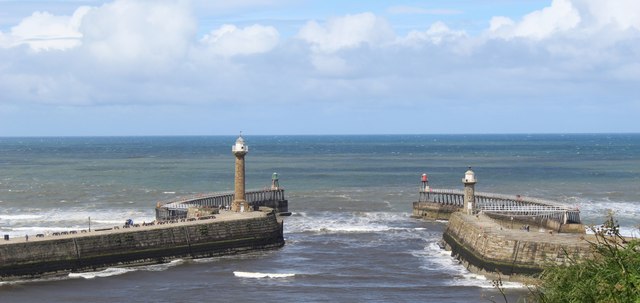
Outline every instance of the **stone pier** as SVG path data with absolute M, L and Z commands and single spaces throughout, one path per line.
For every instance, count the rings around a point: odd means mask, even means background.
M 50 235 L 42 237 L 30 237 L 28 242 L 23 237 L 0 242 L 0 281 L 4 281 L 38 277 L 66 275 L 71 272 L 93 271 L 115 266 L 131 266 L 164 263 L 177 258 L 199 258 L 233 254 L 244 252 L 282 247 L 284 244 L 282 220 L 277 217 L 273 210 L 240 213 L 225 211 L 211 217 L 192 221 L 184 220 L 127 227 L 117 227 L 89 232 L 85 231 L 66 235 Z
M 595 241 L 595 238 L 591 235 L 572 233 L 558 233 L 544 229 L 537 229 L 523 230 L 519 224 L 512 228 L 505 226 L 483 214 L 469 215 L 462 212 L 454 212 L 450 217 L 443 238 L 446 247 L 456 257 L 472 272 L 495 278 L 499 272 L 504 280 L 524 282 L 530 280 L 532 276 L 541 272 L 546 264 L 566 264 L 570 257 L 577 260 L 591 257 L 591 249 L 589 243 L 584 239 Z

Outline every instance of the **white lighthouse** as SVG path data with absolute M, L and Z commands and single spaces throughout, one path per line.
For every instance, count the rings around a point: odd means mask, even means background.
M 474 187 L 477 181 L 476 182 L 475 174 L 470 167 L 465 173 L 465 175 L 462 181 L 464 185 L 464 200 L 463 211 L 468 214 L 472 216 L 475 206 L 475 189 Z
M 249 211 L 249 206 L 245 198 L 245 165 L 244 158 L 248 151 L 248 147 L 245 143 L 241 134 L 237 139 L 235 143 L 232 147 L 232 152 L 235 157 L 235 192 L 234 199 L 231 206 L 231 210 L 236 212 L 240 212 Z

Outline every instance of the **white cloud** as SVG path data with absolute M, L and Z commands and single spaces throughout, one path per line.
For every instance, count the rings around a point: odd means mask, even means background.
M 399 43 L 407 45 L 415 45 L 420 44 L 426 41 L 436 45 L 440 44 L 446 41 L 454 41 L 458 39 L 467 37 L 466 31 L 451 30 L 447 25 L 442 22 L 435 22 L 425 31 L 412 31 L 408 33 L 406 37 L 399 39 Z
M 640 30 L 640 1 L 630 0 L 603 1 L 598 0 L 553 0 L 550 6 L 523 16 L 521 20 L 515 21 L 506 17 L 498 16 L 491 19 L 488 31 L 491 37 L 504 39 L 523 38 L 539 40 L 565 34 L 572 34 L 577 37 L 591 37 L 600 32 L 615 32 L 629 30 Z
M 90 9 L 89 7 L 81 7 L 76 10 L 72 16 L 56 16 L 46 12 L 35 12 L 30 16 L 22 20 L 18 25 L 14 26 L 5 38 L 0 40 L 0 47 L 12 47 L 26 44 L 33 50 L 37 51 L 48 50 L 64 50 L 73 48 L 81 45 L 82 34 L 79 31 L 80 24 L 82 19 Z
M 516 104 L 534 109 L 545 104 L 560 105 L 602 98 L 623 109 L 628 107 L 627 99 L 637 100 L 638 67 L 640 63 L 640 20 L 637 16 L 639 1 L 555 0 L 549 6 L 518 18 L 494 17 L 480 35 L 465 28 L 463 23 L 436 22 L 407 30 L 408 34 L 396 35 L 387 19 L 371 13 L 350 14 L 319 21 L 308 21 L 296 31 L 291 31 L 292 22 L 282 31 L 276 26 L 233 24 L 200 29 L 204 36 L 198 38 L 196 12 L 182 2 L 152 1 L 117 1 L 66 17 L 43 13 L 31 15 L 11 29 L 0 34 L 0 104 L 46 104 L 80 106 L 108 105 L 149 107 L 156 104 L 193 104 L 240 109 L 261 103 L 264 108 L 303 108 L 336 107 L 350 115 L 358 115 L 358 109 L 374 105 L 383 110 L 401 107 L 420 114 L 436 106 L 453 113 L 452 107 L 466 108 L 476 105 L 496 110 Z M 61 36 L 71 37 L 74 44 L 57 45 L 52 41 Z M 39 35 L 46 38 L 48 46 L 26 43 Z M 293 32 L 295 37 L 286 37 L 286 32 Z
M 631 28 L 636 30 L 640 30 L 640 1 L 634 0 L 620 0 L 612 1 L 590 0 L 584 0 L 582 4 L 586 6 L 585 13 L 592 17 L 593 26 L 599 28 L 611 26 L 619 30 L 626 30 Z
M 311 56 L 311 61 L 316 70 L 325 75 L 343 75 L 351 71 L 351 69 L 348 65 L 346 60 L 340 57 L 332 55 L 319 54 L 315 54 Z
M 272 7 L 281 5 L 293 2 L 292 0 L 241 0 L 225 1 L 197 0 L 192 0 L 192 5 L 199 11 L 205 11 L 220 13 L 226 13 L 243 9 L 253 9 L 263 7 Z
M 551 6 L 538 11 L 533 12 L 524 16 L 521 21 L 517 23 L 505 17 L 494 17 L 491 21 L 490 31 L 497 37 L 505 38 L 524 37 L 522 38 L 542 39 L 546 38 L 556 33 L 565 31 L 576 28 L 579 24 L 581 20 L 580 14 L 573 4 L 571 0 L 553 0 Z
M 356 48 L 363 45 L 374 47 L 382 46 L 394 40 L 395 36 L 391 27 L 385 20 L 371 13 L 363 13 L 359 14 L 351 15 L 329 19 L 323 26 L 315 21 L 309 21 L 306 25 L 302 27 L 298 34 L 298 38 L 309 43 L 314 51 L 326 53 L 331 53 L 346 49 Z
M 421 7 L 402 5 L 398 5 L 387 8 L 387 11 L 392 14 L 414 14 L 437 15 L 453 15 L 462 14 L 463 11 L 452 9 L 429 9 Z
M 204 36 L 201 40 L 213 53 L 224 56 L 245 55 L 258 54 L 270 51 L 277 46 L 279 39 L 279 33 L 274 27 L 255 24 L 241 29 L 233 25 L 226 24 Z
M 127 64 L 136 63 L 151 65 L 164 65 L 173 63 L 185 57 L 195 35 L 196 31 L 196 23 L 188 5 L 181 2 L 169 1 L 135 1 L 117 0 L 113 2 L 91 10 L 84 18 L 80 30 L 84 36 L 83 42 L 90 53 L 100 61 L 110 64 L 117 63 Z
M 490 23 L 489 31 L 494 32 L 498 32 L 502 28 L 506 29 L 508 28 L 512 28 L 515 24 L 515 22 L 511 19 L 507 17 L 501 16 L 497 16 L 491 18 Z

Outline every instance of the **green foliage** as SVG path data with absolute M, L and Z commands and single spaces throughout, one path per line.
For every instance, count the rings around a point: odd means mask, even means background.
M 541 277 L 541 284 L 535 292 L 537 299 L 541 302 L 627 302 L 640 303 L 640 243 L 638 239 L 628 240 L 620 236 L 619 226 L 610 213 L 603 227 L 593 229 L 595 233 L 595 241 L 591 242 L 595 258 L 579 261 L 571 259 L 569 266 L 551 266 L 544 271 Z

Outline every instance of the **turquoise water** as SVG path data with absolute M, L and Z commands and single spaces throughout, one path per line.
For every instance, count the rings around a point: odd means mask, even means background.
M 579 206 L 586 223 L 600 223 L 608 209 L 612 209 L 626 231 L 632 232 L 640 214 L 640 134 L 585 134 L 581 135 L 410 135 L 358 136 L 245 136 L 250 152 L 247 158 L 247 188 L 261 188 L 269 185 L 271 173 L 278 172 L 294 213 L 285 223 L 287 245 L 279 251 L 182 264 L 70 277 L 62 280 L 0 286 L 0 297 L 37 302 L 44 298 L 70 302 L 120 302 L 143 291 L 148 302 L 180 302 L 171 289 L 188 289 L 183 298 L 196 300 L 215 295 L 219 298 L 260 301 L 239 291 L 216 292 L 211 289 L 234 289 L 237 285 L 250 286 L 262 292 L 267 299 L 285 302 L 314 301 L 423 301 L 427 292 L 435 302 L 457 302 L 462 299 L 496 295 L 489 282 L 469 273 L 435 246 L 444 225 L 410 219 L 411 203 L 416 200 L 420 174 L 428 173 L 431 186 L 437 188 L 462 188 L 461 179 L 468 166 L 472 166 L 478 179 L 476 190 L 539 197 Z M 130 218 L 139 221 L 151 221 L 156 201 L 198 192 L 233 190 L 233 157 L 230 149 L 236 137 L 215 137 L 98 137 L 76 138 L 0 138 L 0 233 L 12 236 L 84 228 L 91 216 L 92 226 L 112 226 Z M 287 278 L 250 278 L 234 276 L 233 271 L 288 274 Z

